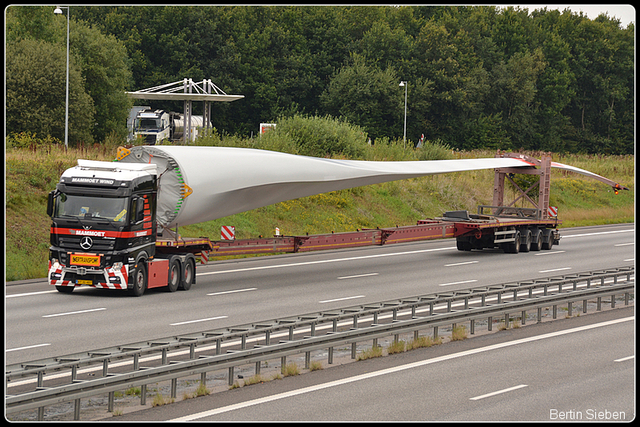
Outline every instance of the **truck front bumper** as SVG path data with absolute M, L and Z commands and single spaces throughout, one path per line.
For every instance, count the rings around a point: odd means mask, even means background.
M 57 286 L 89 286 L 97 288 L 114 289 L 127 289 L 129 273 L 129 267 L 126 263 L 119 268 L 111 267 L 98 269 L 78 267 L 66 267 L 56 262 L 49 261 L 49 265 L 48 280 L 50 285 Z

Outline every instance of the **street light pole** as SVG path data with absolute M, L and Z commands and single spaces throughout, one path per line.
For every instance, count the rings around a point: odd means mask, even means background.
M 68 124 L 69 110 L 69 19 L 70 11 L 69 7 L 59 7 L 58 5 L 54 11 L 54 14 L 63 14 L 62 9 L 67 9 L 67 24 L 66 47 L 66 81 L 65 104 L 65 149 L 69 148 L 68 147 L 68 132 L 69 128 Z
M 405 149 L 406 147 L 406 135 L 407 115 L 407 96 L 408 82 L 406 81 L 401 81 L 399 85 L 400 87 L 404 87 L 405 89 L 405 97 L 404 118 L 404 130 L 403 143 Z

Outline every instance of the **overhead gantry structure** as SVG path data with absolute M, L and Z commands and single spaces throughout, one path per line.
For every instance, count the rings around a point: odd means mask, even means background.
M 134 99 L 157 100 L 184 101 L 184 141 L 191 141 L 192 137 L 191 132 L 193 101 L 200 101 L 204 103 L 203 116 L 203 128 L 208 129 L 211 125 L 211 102 L 230 102 L 245 98 L 244 95 L 228 95 L 217 86 L 212 83 L 211 79 L 205 79 L 200 82 L 195 82 L 190 78 L 185 78 L 182 80 L 133 92 L 125 92 L 129 97 Z

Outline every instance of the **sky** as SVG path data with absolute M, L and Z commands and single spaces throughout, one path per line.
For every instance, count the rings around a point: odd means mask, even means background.
M 633 22 L 635 26 L 636 14 L 635 8 L 630 4 L 604 4 L 600 5 L 596 4 L 570 4 L 566 5 L 562 4 L 524 4 L 522 5 L 516 5 L 522 8 L 527 8 L 530 12 L 536 9 L 547 7 L 548 10 L 553 9 L 557 9 L 561 11 L 568 8 L 575 13 L 583 12 L 588 18 L 592 20 L 603 13 L 607 13 L 609 17 L 614 17 L 620 20 L 622 28 L 626 28 L 629 23 Z

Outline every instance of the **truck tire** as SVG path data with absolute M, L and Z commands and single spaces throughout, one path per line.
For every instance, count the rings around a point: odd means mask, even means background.
M 554 241 L 552 233 L 552 229 L 544 229 L 542 233 L 542 242 L 541 249 L 544 250 L 549 250 L 553 247 Z
M 512 253 L 516 254 L 519 252 L 520 248 L 520 233 L 519 231 L 515 233 L 515 238 L 513 242 L 506 243 L 504 248 L 504 252 L 507 253 Z
M 75 287 L 76 286 L 56 286 L 56 290 L 61 293 L 72 293 Z
M 542 231 L 538 228 L 534 228 L 532 231 L 531 251 L 538 251 L 541 249 L 542 239 Z
M 457 249 L 460 251 L 470 251 L 471 249 L 471 244 L 469 241 L 463 240 L 457 240 L 456 243 Z
M 192 257 L 187 257 L 184 263 L 184 268 L 183 270 L 181 283 L 178 289 L 185 290 L 189 290 L 195 282 L 195 259 Z
M 179 257 L 172 257 L 169 261 L 169 267 L 167 283 L 167 290 L 170 292 L 175 292 L 178 288 L 180 284 L 182 279 L 181 268 L 181 263 Z
M 147 287 L 147 272 L 145 264 L 141 261 L 134 267 L 133 278 L 133 285 L 129 292 L 132 296 L 138 297 L 143 295 Z
M 531 248 L 532 239 L 532 235 L 531 230 L 528 229 L 523 231 L 524 235 L 524 243 L 521 242 L 520 249 L 521 252 L 529 252 Z

